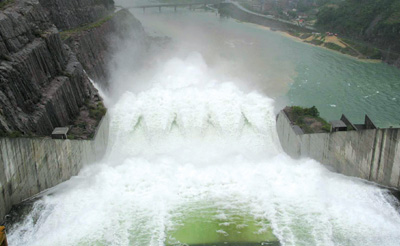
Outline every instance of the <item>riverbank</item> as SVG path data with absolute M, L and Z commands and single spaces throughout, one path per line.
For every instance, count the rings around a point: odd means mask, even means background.
M 324 48 L 357 58 L 361 60 L 376 62 L 381 62 L 383 55 L 379 49 L 370 47 L 364 44 L 362 44 L 346 38 L 342 38 L 332 33 L 319 33 L 309 27 L 299 26 L 287 21 L 283 21 L 279 19 L 255 13 L 235 2 L 229 2 L 231 3 L 226 3 L 220 6 L 219 13 L 223 16 L 228 16 L 244 22 L 247 22 L 263 26 L 272 31 L 277 31 L 287 35 L 288 37 L 292 37 L 299 41 Z
M 348 39 L 341 38 L 333 34 L 328 34 L 301 32 L 294 32 L 288 31 L 287 34 L 296 39 L 303 42 L 331 50 L 363 60 L 373 61 L 378 62 L 382 61 L 382 55 L 380 51 L 376 48 L 370 48 L 364 45 L 362 45 Z

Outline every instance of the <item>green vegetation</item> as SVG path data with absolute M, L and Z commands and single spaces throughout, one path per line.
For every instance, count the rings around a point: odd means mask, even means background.
M 14 0 L 3 0 L 5 1 L 1 1 L 0 4 L 0 10 L 6 9 L 4 8 L 6 7 L 10 4 L 14 3 L 16 1 Z
M 81 122 L 77 124 L 77 126 L 83 129 L 86 129 L 88 126 L 87 122 Z
M 312 36 L 312 34 L 310 33 L 304 33 L 300 35 L 301 40 L 302 39 L 306 39 Z
M 18 131 L 6 132 L 0 131 L 0 137 L 16 138 L 24 136 L 23 135 L 23 133 Z
M 337 51 L 341 51 L 343 48 L 340 46 L 336 44 L 327 42 L 324 46 L 327 48 Z
M 330 132 L 331 125 L 322 118 L 321 118 L 318 110 L 314 105 L 310 108 L 305 108 L 298 106 L 291 106 L 293 107 L 288 107 L 284 109 L 286 113 L 291 121 L 293 123 L 300 127 L 305 133 L 311 133 Z
M 346 36 L 377 45 L 383 49 L 387 49 L 390 47 L 392 51 L 400 52 L 400 1 L 396 0 L 345 0 L 334 4 L 330 1 L 326 1 L 326 5 L 321 8 L 317 16 L 317 27 L 327 30 L 337 32 L 342 36 Z M 358 43 L 351 44 L 361 53 L 372 58 L 381 58 L 380 51 L 367 45 L 362 45 Z
M 90 30 L 94 28 L 96 28 L 102 25 L 113 18 L 115 14 L 112 14 L 96 22 L 92 23 L 76 28 L 60 32 L 61 38 L 62 40 L 66 40 L 67 39 L 73 35 L 81 32 Z
M 349 47 L 351 46 L 342 47 L 334 43 L 326 42 L 325 44 L 324 42 L 324 47 L 325 47 L 332 50 L 340 52 L 344 54 L 345 54 L 357 57 L 364 58 L 364 56 L 368 58 L 372 58 L 359 51 L 357 53 L 357 51 L 353 46 Z M 375 59 L 374 57 L 373 59 Z M 376 59 L 378 59 L 377 57 Z
M 295 37 L 296 37 L 300 38 L 302 34 L 303 33 L 296 32 L 289 30 L 288 33 L 289 34 Z
M 103 4 L 107 6 L 111 6 L 114 5 L 114 0 L 95 0 L 94 3 L 98 5 L 99 5 Z
M 159 2 L 164 3 L 173 4 L 177 3 L 175 4 L 186 3 L 204 3 L 204 0 L 159 0 Z
M 90 117 L 99 121 L 102 117 L 106 114 L 107 110 L 102 102 L 99 102 L 95 107 L 93 106 L 90 107 L 89 111 L 89 115 Z
M 343 53 L 349 55 L 361 58 L 376 59 L 382 59 L 382 53 L 379 49 L 348 39 L 338 38 L 337 41 L 341 42 L 345 47 L 339 45 L 328 40 L 326 34 L 318 35 L 314 35 L 310 33 L 299 33 L 291 32 L 290 34 L 303 40 L 304 42 L 319 46 L 323 46 L 329 49 Z M 310 40 L 310 36 L 312 39 Z
M 382 52 L 378 49 L 369 45 L 363 44 L 359 42 L 356 42 L 352 40 L 348 39 L 343 39 L 346 43 L 350 45 L 359 52 L 365 56 L 372 59 L 381 59 L 382 57 Z
M 293 106 L 292 109 L 292 113 L 296 118 L 307 115 L 308 116 L 315 117 L 319 117 L 319 113 L 318 109 L 314 106 L 313 106 L 310 108 L 305 108 L 298 106 Z
M 0 59 L 7 61 L 12 61 L 12 60 L 11 56 L 10 56 L 6 54 L 0 54 Z
M 310 43 L 315 45 L 319 45 L 318 46 L 323 44 L 325 42 L 323 40 L 315 39 L 314 39 L 310 41 L 306 41 L 304 42 Z
M 339 51 L 342 53 L 347 54 L 352 56 L 356 56 L 355 57 L 359 55 L 359 53 L 357 53 L 354 49 L 349 47 L 344 47 L 346 48 L 343 48 Z
M 314 10 L 316 6 L 322 6 L 328 4 L 335 4 L 340 2 L 343 0 L 297 0 L 297 5 L 296 7 L 297 11 L 303 12 L 305 13 L 309 13 Z
M 71 79 L 72 79 L 73 76 L 71 76 L 73 75 L 65 71 L 62 71 L 61 73 L 62 75 L 67 77 Z

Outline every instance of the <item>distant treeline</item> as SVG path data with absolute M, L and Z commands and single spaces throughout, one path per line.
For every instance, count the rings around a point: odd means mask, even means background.
M 344 0 L 342 1 L 327 1 L 323 7 L 321 7 L 317 16 L 317 26 L 324 30 L 329 30 L 333 32 L 337 32 L 341 35 L 371 43 L 387 51 L 400 53 L 400 0 Z

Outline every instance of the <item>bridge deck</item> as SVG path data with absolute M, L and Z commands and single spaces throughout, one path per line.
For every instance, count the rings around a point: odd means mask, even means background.
M 205 1 L 205 2 L 187 3 L 175 3 L 157 4 L 139 5 L 134 5 L 126 8 L 130 9 L 133 8 L 140 8 L 165 7 L 182 7 L 198 5 L 216 4 L 220 3 L 222 1 Z

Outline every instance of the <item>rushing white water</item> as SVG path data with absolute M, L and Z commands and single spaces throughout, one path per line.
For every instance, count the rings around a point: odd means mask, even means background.
M 10 245 L 140 245 L 162 245 L 175 240 L 172 232 L 184 223 L 178 218 L 208 210 L 216 211 L 201 219 L 220 221 L 215 232 L 229 238 L 226 227 L 233 223 L 239 228 L 247 226 L 245 221 L 239 221 L 238 216 L 243 215 L 258 223 L 259 233 L 271 227 L 282 245 L 398 245 L 400 241 L 400 217 L 386 191 L 351 178 L 329 172 L 324 167 L 312 160 L 292 160 L 281 151 L 275 128 L 274 101 L 255 92 L 245 94 L 232 84 L 215 80 L 200 54 L 194 53 L 184 59 L 172 58 L 151 79 L 152 88 L 138 93 L 127 91 L 110 110 L 111 121 L 110 150 L 103 162 L 86 167 L 79 175 L 57 187 L 54 192 L 36 202 L 32 211 L 23 221 L 15 225 L 9 236 Z

